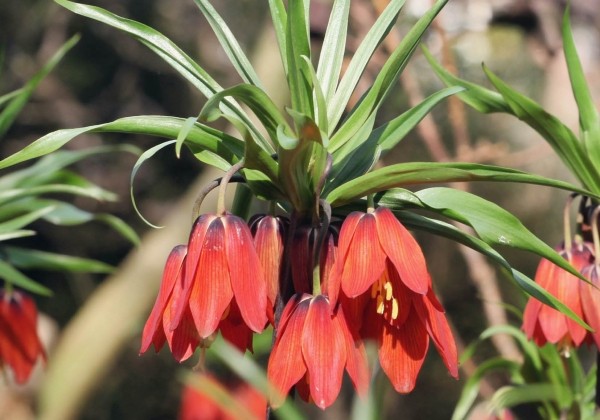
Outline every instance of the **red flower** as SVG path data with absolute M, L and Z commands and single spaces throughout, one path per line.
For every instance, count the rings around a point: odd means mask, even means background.
M 278 394 L 272 397 L 272 406 L 277 407 L 294 384 L 299 394 L 306 401 L 312 400 L 319 408 L 324 409 L 333 403 L 340 391 L 344 369 L 347 371 L 358 393 L 364 394 L 368 386 L 368 371 L 364 346 L 346 320 L 341 306 L 334 311 L 328 298 L 323 295 L 313 296 L 306 294 L 302 295 L 296 294 L 287 304 L 282 313 L 275 342 L 268 363 L 268 377 Z
M 525 308 L 522 328 L 526 335 L 540 346 L 548 342 L 561 345 L 566 348 L 572 345 L 577 347 L 586 339 L 592 338 L 584 328 L 565 315 L 534 298 L 530 298 Z M 535 281 L 542 287 L 572 310 L 575 314 L 588 323 L 598 324 L 597 308 L 591 307 L 598 291 L 587 287 L 583 281 L 547 260 L 542 259 L 536 272 Z M 592 255 L 586 244 L 573 242 L 569 252 L 563 247 L 557 249 L 561 256 L 567 260 L 575 269 L 580 270 L 590 262 Z M 586 304 L 586 312 L 581 304 L 583 300 Z
M 379 348 L 379 358 L 382 368 L 398 392 L 407 393 L 413 389 L 428 349 L 430 339 L 432 339 L 452 377 L 458 377 L 458 367 L 456 346 L 442 307 L 432 290 L 431 281 L 421 249 L 410 233 L 401 224 L 389 209 L 381 207 L 371 213 L 352 212 L 343 223 L 340 233 L 337 258 L 328 294 L 335 300 L 341 286 L 340 304 L 349 316 L 353 325 L 360 329 L 361 338 L 376 340 Z
M 174 249 L 168 259 L 165 269 L 160 293 L 144 330 L 141 349 L 143 354 L 152 342 L 158 351 L 167 340 L 176 360 L 182 361 L 191 356 L 195 347 L 199 344 L 205 346 L 219 329 L 223 336 L 242 350 L 252 349 L 252 331 L 259 332 L 263 330 L 268 320 L 267 313 L 273 309 L 268 305 L 267 290 L 263 272 L 248 226 L 241 218 L 228 214 L 222 216 L 202 215 L 195 222 L 187 247 L 181 246 Z
M 431 281 L 426 266 L 424 257 L 418 244 L 405 227 L 398 221 L 390 210 L 384 207 L 380 207 L 371 213 L 352 212 L 344 221 L 339 235 L 338 252 L 339 263 L 338 267 L 342 291 L 349 297 L 355 297 L 363 293 L 381 277 L 386 267 L 386 260 L 391 263 L 404 284 L 413 292 L 423 295 L 427 294 L 431 286 Z
M 265 274 L 269 301 L 274 305 L 279 291 L 279 278 L 284 248 L 284 228 L 282 219 L 275 216 L 265 215 L 259 217 L 251 223 L 252 229 L 254 233 L 254 241 L 257 253 Z
M 45 353 L 36 331 L 37 319 L 37 311 L 35 303 L 30 297 L 17 291 L 7 292 L 0 289 L 0 367 L 5 365 L 11 368 L 14 374 L 15 380 L 20 385 L 27 381 L 39 357 L 45 360 Z
M 152 311 L 145 325 L 143 332 L 140 353 L 145 353 L 152 343 L 156 351 L 160 350 L 167 340 L 174 358 L 179 362 L 186 360 L 192 355 L 200 340 L 193 321 L 189 307 L 174 329 L 171 329 L 174 311 L 173 312 L 174 303 L 182 293 L 184 263 L 187 252 L 187 246 L 179 245 L 172 250 L 167 260 L 164 271 L 160 290 Z
M 213 398 L 215 393 L 222 394 L 226 394 L 232 398 L 235 404 L 218 403 L 208 394 L 204 394 L 199 390 L 190 386 L 185 387 L 182 394 L 181 407 L 179 415 L 179 420 L 233 420 L 241 418 L 263 418 L 266 412 L 267 404 L 266 400 L 263 395 L 245 382 L 223 384 L 211 376 L 207 375 L 202 375 L 201 379 L 207 383 L 213 389 Z

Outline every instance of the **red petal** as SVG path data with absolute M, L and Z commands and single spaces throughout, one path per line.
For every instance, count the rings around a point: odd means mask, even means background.
M 368 366 L 366 353 L 364 345 L 358 334 L 357 330 L 353 328 L 351 323 L 348 323 L 344 314 L 342 307 L 338 307 L 337 313 L 334 317 L 334 322 L 338 324 L 337 326 L 343 333 L 346 350 L 346 369 L 350 377 L 359 396 L 364 397 L 368 390 L 370 376 Z
M 311 252 L 310 239 L 311 229 L 308 227 L 299 227 L 294 233 L 290 251 L 291 261 L 291 270 L 292 280 L 294 287 L 294 291 L 299 294 L 311 292 L 312 287 L 310 279 L 312 273 L 311 262 L 312 257 Z
M 425 258 L 420 247 L 416 241 L 408 231 L 396 218 L 390 210 L 384 207 L 379 207 L 374 213 L 377 224 L 377 229 L 379 240 L 384 251 L 395 267 L 405 285 L 414 292 L 425 295 L 431 285 L 431 280 L 427 270 Z
M 372 214 L 364 214 L 357 225 L 350 243 L 347 248 L 347 252 L 342 255 L 341 248 L 341 232 L 340 235 L 340 259 L 343 265 L 341 277 L 341 283 L 342 289 L 347 296 L 354 297 L 359 295 L 367 290 L 381 275 L 385 268 L 385 261 L 386 257 L 382 248 L 379 243 L 375 218 Z
M 277 334 L 276 340 L 270 355 L 267 370 L 267 375 L 269 380 L 273 386 L 277 394 L 271 395 L 271 403 L 274 408 L 279 407 L 283 402 L 290 389 L 305 375 L 307 368 L 300 350 L 301 345 L 303 328 L 310 301 L 306 299 L 296 304 L 294 299 L 287 303 L 291 306 L 289 313 L 289 317 L 285 326 L 280 328 Z
M 382 368 L 390 380 L 396 391 L 400 393 L 407 393 L 412 391 L 415 385 L 417 377 L 426 355 L 429 343 L 429 337 L 425 328 L 415 311 L 412 311 L 407 320 L 401 327 L 397 328 L 389 326 L 386 322 L 382 322 L 382 336 L 379 351 L 379 359 Z
M 150 345 L 153 344 L 157 352 L 164 345 L 165 337 L 164 331 L 162 327 L 163 316 L 167 303 L 171 297 L 172 291 L 178 278 L 182 282 L 181 270 L 187 251 L 187 246 L 183 245 L 179 245 L 174 248 L 169 255 L 166 262 L 158 295 L 150 315 L 144 327 L 142 337 L 142 341 L 139 353 L 143 353 L 147 351 Z M 168 308 L 170 313 L 172 308 Z M 169 330 L 170 325 L 166 326 Z
M 189 298 L 189 306 L 200 338 L 207 338 L 215 332 L 222 316 L 233 298 L 233 294 L 225 250 L 225 230 L 220 218 L 216 218 L 210 225 L 205 235 L 197 265 L 194 269 L 192 288 Z M 190 265 L 186 264 L 186 269 Z
M 319 295 L 311 300 L 302 333 L 302 351 L 309 374 L 309 384 L 312 398 L 317 406 L 324 409 L 333 403 L 340 391 L 344 368 L 346 361 L 346 351 L 343 333 L 332 319 L 332 312 L 326 297 Z
M 540 301 L 532 297 L 528 301 L 525 308 L 523 315 L 523 320 L 522 329 L 530 340 L 533 338 L 536 330 L 536 328 L 539 329 L 538 317 L 542 304 Z
M 592 335 L 597 347 L 600 348 L 600 290 L 596 289 L 600 286 L 600 280 L 598 271 L 598 267 L 595 263 L 582 270 L 582 273 L 595 287 L 582 281 L 580 281 L 579 285 L 585 321 L 596 331 Z
M 242 352 L 247 350 L 253 351 L 253 333 L 245 323 L 241 316 L 237 303 L 236 303 L 235 299 L 231 302 L 229 315 L 220 323 L 219 328 L 223 337 Z
M 250 231 L 243 219 L 232 215 L 226 215 L 222 219 L 227 237 L 226 244 L 226 250 L 232 288 L 243 319 L 250 328 L 257 333 L 263 331 L 268 321 L 266 312 L 267 302 L 267 288 L 264 273 L 254 246 Z
M 264 271 L 268 292 L 268 296 L 271 302 L 275 302 L 279 288 L 279 279 L 280 269 L 283 252 L 283 244 L 282 233 L 277 218 L 270 216 L 264 216 L 258 222 L 254 239 L 257 254 Z
M 335 274 L 332 275 L 332 270 L 334 270 L 337 252 L 333 235 L 328 233 L 326 237 L 321 251 L 320 262 L 321 289 L 329 293 L 333 291 L 332 288 L 339 288 L 339 283 L 336 284 L 337 280 L 334 278 Z M 331 307 L 335 306 L 336 301 L 329 295 Z M 334 290 L 334 296 L 337 300 L 337 294 Z M 330 282 L 334 283 L 330 287 Z
M 426 297 L 414 297 L 415 307 L 423 323 L 425 323 L 428 334 L 433 338 L 434 343 L 446 366 L 450 373 L 454 378 L 458 378 L 458 359 L 456 346 L 452 332 L 443 311 L 438 310 L 432 302 L 432 300 L 438 301 L 431 288 Z

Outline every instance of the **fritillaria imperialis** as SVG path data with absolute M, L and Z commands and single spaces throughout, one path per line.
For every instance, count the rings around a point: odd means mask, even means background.
M 31 297 L 19 291 L 5 289 L 0 291 L 0 368 L 7 367 L 12 371 L 16 383 L 23 384 L 28 380 L 33 368 L 40 358 L 46 360 L 45 352 L 37 333 L 37 311 L 35 303 Z

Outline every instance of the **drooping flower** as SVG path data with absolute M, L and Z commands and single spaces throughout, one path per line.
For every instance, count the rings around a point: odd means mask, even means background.
M 571 346 L 577 347 L 587 338 L 592 338 L 584 328 L 567 316 L 534 298 L 530 298 L 525 308 L 522 328 L 528 338 L 533 339 L 537 345 L 542 346 L 548 342 L 558 344 L 566 350 Z M 583 281 L 547 260 L 542 258 L 535 275 L 535 281 L 547 291 L 568 307 L 579 317 L 589 323 L 598 323 L 597 310 L 589 306 L 597 297 L 589 292 Z M 592 256 L 588 245 L 580 241 L 573 241 L 569 250 L 562 246 L 557 248 L 557 252 L 571 264 L 576 270 L 581 270 L 590 263 Z M 582 301 L 586 302 L 587 312 L 583 309 Z
M 45 360 L 45 352 L 36 331 L 37 321 L 37 311 L 35 303 L 29 296 L 18 291 L 12 291 L 0 290 L 0 368 L 6 366 L 12 370 L 16 383 L 23 384 L 28 380 L 33 368 L 40 357 Z
M 218 331 L 241 350 L 252 349 L 252 332 L 261 332 L 266 325 L 272 308 L 268 305 L 267 288 L 262 269 L 249 228 L 241 218 L 230 214 L 218 215 L 205 214 L 199 217 L 194 224 L 187 246 L 176 247 L 168 258 L 159 295 L 144 331 L 140 353 L 145 352 L 152 343 L 157 350 L 167 341 L 177 361 L 188 359 L 198 345 L 206 347 Z
M 442 306 L 433 292 L 431 280 L 421 248 L 412 236 L 387 208 L 380 207 L 372 213 L 353 212 L 345 219 L 340 232 L 336 263 L 332 271 L 332 280 L 328 288 L 329 296 L 335 301 L 337 296 L 352 324 L 359 328 L 361 337 L 374 340 L 378 344 L 380 364 L 397 391 L 404 393 L 410 392 L 414 386 L 432 339 L 452 377 L 458 377 L 458 366 L 456 346 Z
M 284 248 L 284 222 L 282 218 L 269 215 L 263 215 L 251 221 L 250 223 L 254 238 L 255 247 L 260 261 L 263 268 L 267 285 L 267 289 L 269 301 L 274 305 L 279 291 L 279 279 Z
M 283 311 L 278 328 L 276 339 L 269 359 L 267 376 L 279 394 L 272 397 L 272 405 L 277 408 L 294 384 L 298 393 L 305 401 L 312 401 L 323 410 L 334 402 L 341 388 L 343 372 L 347 371 L 358 393 L 363 394 L 367 391 L 369 377 L 364 347 L 353 328 L 347 321 L 341 306 L 333 308 L 325 295 L 295 294 L 289 301 Z
M 387 260 L 391 263 L 403 283 L 412 291 L 425 296 L 431 287 L 431 282 L 423 254 L 417 242 L 403 225 L 396 218 L 390 210 L 384 207 L 379 207 L 373 212 L 366 213 L 358 212 L 351 213 L 343 222 L 339 237 L 338 250 L 338 269 L 340 286 L 346 296 L 355 297 L 367 291 L 382 275 L 386 267 Z
M 152 344 L 157 352 L 161 349 L 166 341 L 174 357 L 179 363 L 190 357 L 200 342 L 200 338 L 196 330 L 189 307 L 174 329 L 171 329 L 174 311 L 174 304 L 182 293 L 185 259 L 187 252 L 187 245 L 178 245 L 171 252 L 168 258 L 164 270 L 160 290 L 153 308 L 143 330 L 140 354 L 146 352 Z
M 254 332 L 261 332 L 267 324 L 267 289 L 264 275 L 249 228 L 242 218 L 229 214 L 220 215 L 204 214 L 197 219 L 192 230 L 188 244 L 188 251 L 186 259 L 182 293 L 175 305 L 175 314 L 170 328 L 175 328 L 189 307 L 200 338 L 208 338 L 217 331 L 220 321 L 228 317 L 232 301 L 236 303 L 244 323 Z
M 231 381 L 224 383 L 209 375 L 201 373 L 201 378 L 213 391 L 211 399 L 211 394 L 205 394 L 198 389 L 188 385 L 183 390 L 179 415 L 179 420 L 233 420 L 241 418 L 262 418 L 266 414 L 267 402 L 264 396 L 254 388 L 247 383 L 241 381 L 233 382 Z M 228 395 L 233 400 L 233 404 L 222 403 L 220 404 L 214 400 L 215 394 Z

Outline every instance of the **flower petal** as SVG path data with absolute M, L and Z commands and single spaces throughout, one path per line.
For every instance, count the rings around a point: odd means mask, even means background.
M 309 227 L 303 226 L 296 229 L 293 236 L 289 255 L 293 256 L 291 259 L 291 275 L 295 293 L 299 294 L 311 292 L 311 277 L 308 273 L 312 274 L 311 263 L 311 257 L 312 259 L 310 242 L 311 228 Z
M 296 300 L 290 300 L 287 305 L 291 306 L 287 322 L 284 327 L 280 326 L 274 345 L 269 358 L 267 370 L 267 376 L 274 388 L 275 393 L 271 396 L 271 403 L 274 408 L 279 407 L 283 402 L 290 389 L 304 376 L 307 371 L 306 365 L 300 349 L 304 324 L 310 301 L 306 299 L 296 304 Z
M 382 322 L 381 339 L 379 351 L 379 359 L 382 368 L 390 380 L 396 391 L 400 393 L 408 393 L 412 391 L 416 383 L 416 379 L 424 361 L 427 351 L 429 343 L 429 337 L 425 328 L 415 311 L 411 311 L 411 313 L 404 324 L 398 328 L 389 326 L 386 322 Z
M 316 406 L 324 409 L 332 404 L 338 396 L 341 386 L 344 368 L 346 361 L 346 348 L 342 331 L 338 328 L 339 324 L 335 323 L 332 318 L 332 312 L 326 297 L 321 294 L 311 299 L 302 334 L 302 352 L 309 374 L 309 384 L 312 398 Z
M 256 332 L 263 332 L 268 320 L 266 312 L 267 302 L 267 288 L 264 273 L 254 246 L 253 240 L 249 229 L 244 220 L 234 215 L 227 215 L 221 218 L 225 227 L 226 241 L 225 247 L 231 282 L 231 286 L 235 295 L 242 317 L 250 329 Z
M 369 372 L 365 347 L 357 332 L 347 320 L 341 306 L 339 306 L 334 318 L 334 322 L 338 324 L 337 326 L 343 333 L 346 350 L 346 369 L 359 396 L 364 397 L 368 391 L 370 376 Z
M 223 337 L 242 352 L 247 350 L 253 351 L 253 332 L 247 326 L 242 318 L 236 302 L 234 298 L 230 306 L 230 311 L 227 317 L 220 322 L 219 329 Z
M 183 245 L 178 245 L 172 250 L 167 259 L 163 273 L 160 289 L 152 311 L 144 327 L 142 337 L 142 341 L 139 353 L 141 354 L 147 351 L 150 345 L 154 344 L 155 350 L 159 351 L 164 344 L 165 340 L 164 330 L 162 326 L 163 319 L 163 315 L 177 280 L 183 281 L 181 268 L 182 268 L 187 251 L 187 246 Z M 170 329 L 170 320 L 167 328 Z M 169 312 L 172 312 L 170 307 Z
M 582 281 L 579 282 L 579 286 L 585 321 L 593 328 L 595 332 L 591 333 L 597 347 L 600 348 L 600 290 L 596 289 L 600 286 L 600 277 L 598 271 L 598 267 L 595 263 L 582 270 L 582 273 L 595 287 Z
M 279 288 L 279 277 L 283 251 L 283 243 L 281 227 L 276 217 L 268 216 L 261 217 L 256 226 L 256 232 L 254 236 L 254 242 L 257 254 L 264 272 L 267 285 L 268 296 L 271 302 L 275 302 Z
M 430 276 L 427 270 L 425 258 L 419 245 L 410 233 L 396 218 L 390 210 L 384 207 L 379 207 L 374 213 L 377 224 L 377 230 L 381 246 L 387 256 L 392 262 L 405 285 L 414 292 L 425 295 L 431 285 L 431 281 Z
M 372 214 L 364 214 L 357 225 L 350 243 L 347 247 L 347 251 L 343 255 L 341 245 L 342 234 L 340 231 L 340 250 L 339 257 L 343 265 L 341 272 L 341 288 L 348 297 L 354 297 L 363 293 L 380 277 L 384 270 L 386 257 L 384 251 L 381 246 L 377 234 L 377 228 L 375 218 Z M 342 226 L 342 232 L 344 229 L 345 222 Z
M 189 296 L 189 306 L 200 338 L 206 338 L 214 333 L 225 311 L 233 298 L 233 294 L 225 250 L 225 230 L 220 218 L 216 218 L 210 225 L 205 235 L 200 254 L 194 272 L 191 292 Z M 189 266 L 189 253 L 188 255 L 188 264 L 186 264 L 186 271 Z

